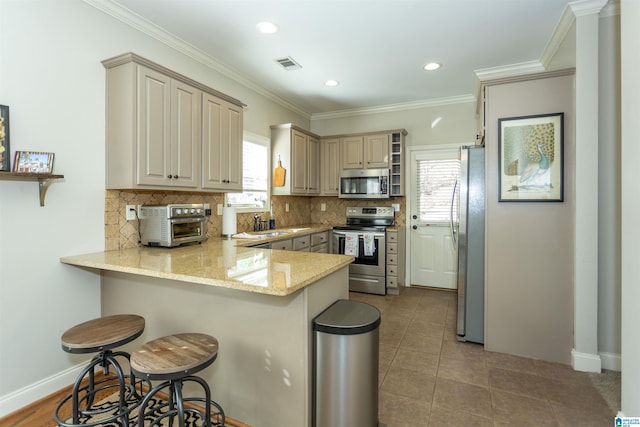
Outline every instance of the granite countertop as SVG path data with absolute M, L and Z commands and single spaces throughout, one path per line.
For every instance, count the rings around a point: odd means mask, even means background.
M 175 280 L 206 285 L 279 296 L 289 295 L 350 264 L 353 260 L 352 256 L 292 251 L 284 251 L 252 248 L 244 246 L 322 231 L 332 228 L 328 226 L 310 226 L 301 232 L 278 236 L 274 238 L 240 239 L 235 240 L 211 239 L 203 243 L 171 248 L 143 247 L 64 257 L 59 260 L 63 263 L 81 267 L 120 272 Z
M 280 240 L 294 238 L 306 235 L 332 230 L 333 226 L 329 225 L 309 224 L 288 228 L 283 228 L 271 230 L 259 231 L 261 232 L 240 233 L 232 236 L 237 246 L 251 246 L 259 244 L 278 241 Z M 272 233 L 279 233 L 276 235 L 272 235 Z

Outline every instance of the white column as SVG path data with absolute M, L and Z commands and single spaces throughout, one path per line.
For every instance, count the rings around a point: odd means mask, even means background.
M 621 190 L 622 194 L 621 225 L 622 229 L 621 244 L 621 310 L 621 350 L 622 368 L 621 415 L 632 416 L 640 416 L 640 342 L 638 331 L 640 302 L 640 174 L 640 129 L 638 122 L 640 115 L 640 81 L 637 76 L 640 65 L 640 26 L 640 2 L 636 0 L 622 0 L 620 13 L 621 17 L 621 108 Z
M 569 3 L 576 18 L 576 113 L 575 124 L 576 128 L 575 203 L 575 243 L 574 346 L 572 353 L 572 365 L 577 371 L 600 372 L 601 366 L 597 340 L 598 326 L 597 300 L 598 294 L 598 103 L 598 13 L 607 1 L 588 1 L 584 2 Z

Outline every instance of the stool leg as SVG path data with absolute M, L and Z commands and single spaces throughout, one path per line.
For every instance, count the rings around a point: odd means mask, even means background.
M 178 380 L 173 381 L 172 385 L 173 389 L 173 393 L 175 396 L 175 403 L 177 407 L 178 425 L 180 427 L 185 427 L 185 421 L 184 406 L 182 390 L 182 380 L 178 379 Z

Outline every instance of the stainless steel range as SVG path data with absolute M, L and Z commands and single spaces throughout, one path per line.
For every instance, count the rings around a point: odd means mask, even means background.
M 393 207 L 348 207 L 346 211 L 346 225 L 333 227 L 333 253 L 352 255 L 356 258 L 349 268 L 349 291 L 386 295 L 386 228 L 395 224 L 395 213 Z

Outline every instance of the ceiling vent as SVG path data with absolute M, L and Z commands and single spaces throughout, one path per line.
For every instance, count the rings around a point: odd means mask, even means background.
M 276 59 L 276 62 L 280 64 L 284 69 L 290 71 L 290 70 L 294 70 L 302 68 L 303 67 L 290 57 L 283 57 L 285 58 Z

